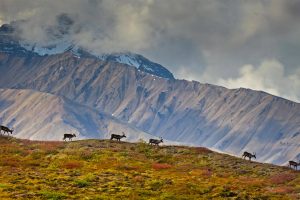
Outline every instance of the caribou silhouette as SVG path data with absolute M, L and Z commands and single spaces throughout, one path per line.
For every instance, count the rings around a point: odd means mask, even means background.
M 289 161 L 289 166 L 291 169 L 293 165 L 293 168 L 297 170 L 297 166 L 300 166 L 300 160 L 299 162 L 299 163 L 298 163 L 294 161 Z
M 122 140 L 120 139 L 124 137 L 125 139 L 126 137 L 126 136 L 124 132 L 123 133 L 122 131 L 123 135 L 113 134 L 111 134 L 111 136 L 110 140 L 116 139 L 118 141 Z
M 7 128 L 9 127 L 3 126 L 1 124 L 0 129 L 0 134 L 2 130 L 3 131 L 5 135 L 6 132 L 9 136 L 9 133 L 12 134 L 14 130 L 12 129 Z
M 251 162 L 251 159 L 252 157 L 256 159 L 256 153 L 254 153 L 252 154 L 246 151 L 245 151 L 242 156 L 245 160 L 247 156 Z
M 149 144 L 152 145 L 153 144 L 157 146 L 161 143 L 163 143 L 163 140 L 161 136 L 160 139 L 160 140 L 155 139 L 151 139 L 149 140 Z
M 68 137 L 69 141 L 71 140 L 72 142 L 72 138 L 77 136 L 74 134 L 64 134 L 64 138 L 63 139 L 65 142 Z

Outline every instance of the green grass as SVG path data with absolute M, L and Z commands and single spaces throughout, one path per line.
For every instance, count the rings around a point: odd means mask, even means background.
M 227 155 L 213 152 L 205 148 L 197 148 L 177 146 L 171 146 L 153 147 L 143 142 L 135 143 L 129 143 L 104 140 L 88 140 L 69 142 L 43 142 L 24 140 L 0 136 L 0 199 L 123 199 L 163 199 L 167 200 L 188 199 L 300 199 L 300 173 L 285 167 L 248 161 Z

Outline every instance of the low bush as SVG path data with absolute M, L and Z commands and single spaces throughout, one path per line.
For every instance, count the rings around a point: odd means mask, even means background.
M 283 183 L 289 182 L 295 179 L 297 176 L 296 174 L 288 173 L 280 173 L 282 174 L 277 174 L 270 177 L 270 182 L 273 184 L 285 184 Z
M 76 186 L 80 188 L 86 187 L 90 185 L 90 182 L 87 180 L 76 180 L 75 183 Z
M 65 161 L 67 162 L 63 163 L 62 167 L 66 168 L 67 169 L 78 169 L 82 167 L 82 163 L 78 161 Z
M 152 168 L 156 170 L 159 170 L 168 169 L 172 167 L 172 165 L 163 163 L 154 163 L 153 165 L 152 163 Z
M 66 198 L 67 196 L 66 194 L 58 192 L 52 191 L 41 191 L 40 194 L 41 194 L 43 199 L 54 200 L 61 200 Z

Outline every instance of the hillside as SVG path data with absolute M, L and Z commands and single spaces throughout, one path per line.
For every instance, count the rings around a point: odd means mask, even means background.
M 216 153 L 201 147 L 196 148 L 173 146 L 154 147 L 144 143 L 129 143 L 104 140 L 86 140 L 71 142 L 47 142 L 23 140 L 0 136 L 0 144 L 0 193 L 1 199 L 117 199 L 231 199 L 300 199 L 300 175 L 298 171 L 291 170 L 286 167 L 280 167 L 272 165 L 246 161 L 232 156 Z

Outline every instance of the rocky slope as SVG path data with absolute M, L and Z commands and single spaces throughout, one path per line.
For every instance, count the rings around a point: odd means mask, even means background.
M 64 133 L 76 133 L 77 137 L 73 139 L 96 138 L 100 138 L 105 139 L 109 138 L 111 133 L 121 134 L 122 132 L 126 132 L 127 138 L 121 139 L 127 141 L 136 141 L 139 139 L 148 139 L 153 137 L 107 114 L 96 111 L 90 108 L 71 101 L 65 98 L 45 93 L 29 90 L 4 89 L 0 89 L 0 122 L 14 129 L 14 137 L 36 140 L 62 140 Z

